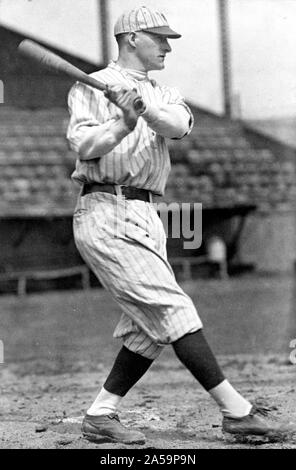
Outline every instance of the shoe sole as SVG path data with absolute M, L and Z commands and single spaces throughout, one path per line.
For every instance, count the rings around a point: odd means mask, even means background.
M 233 438 L 235 441 L 243 443 L 254 443 L 277 442 L 282 442 L 294 436 L 295 432 L 278 433 L 270 432 L 261 435 L 257 434 L 230 433 L 226 431 L 222 431 L 226 438 Z
M 113 438 L 110 436 L 100 435 L 96 433 L 88 433 L 82 432 L 83 437 L 92 442 L 103 443 L 114 443 L 133 444 L 137 444 L 141 445 L 145 444 L 145 439 L 129 440 L 120 440 Z

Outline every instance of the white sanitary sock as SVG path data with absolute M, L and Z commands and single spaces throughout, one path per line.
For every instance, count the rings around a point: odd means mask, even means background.
M 212 397 L 217 403 L 220 409 L 224 416 L 238 417 L 242 417 L 248 415 L 252 407 L 251 403 L 236 391 L 228 381 L 229 380 L 225 380 L 217 386 L 210 390 L 209 392 Z
M 118 407 L 122 397 L 109 392 L 103 388 L 102 388 L 95 400 L 89 409 L 87 410 L 87 414 L 92 416 L 107 415 L 111 413 L 115 413 Z

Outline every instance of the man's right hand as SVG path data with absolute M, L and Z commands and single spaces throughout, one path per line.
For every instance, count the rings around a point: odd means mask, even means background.
M 136 126 L 138 118 L 138 115 L 134 108 L 134 101 L 136 98 L 140 98 L 136 90 L 131 89 L 118 85 L 107 86 L 109 87 L 103 94 L 113 103 L 121 109 L 125 123 L 131 132 Z

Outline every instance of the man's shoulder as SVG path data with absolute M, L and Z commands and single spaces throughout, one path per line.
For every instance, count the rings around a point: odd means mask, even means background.
M 163 97 L 168 97 L 177 99 L 184 99 L 178 87 L 173 85 L 168 85 L 156 83 L 156 84 L 153 86 L 159 90 Z
M 123 80 L 122 74 L 115 68 L 110 65 L 108 65 L 108 66 L 104 68 L 94 72 L 89 75 L 89 76 L 94 78 L 100 81 L 102 81 L 109 84 L 113 82 L 116 83 Z
M 95 71 L 89 74 L 89 76 L 95 78 L 100 78 L 98 77 L 103 76 L 107 74 L 108 74 L 109 70 L 109 66 L 105 67 L 101 69 Z
M 177 86 L 176 86 L 169 84 L 165 84 L 157 82 L 153 79 L 151 80 L 153 84 L 153 85 L 163 91 L 175 90 L 173 91 L 179 91 Z
M 116 84 L 124 81 L 122 75 L 119 71 L 114 68 L 110 64 L 104 68 L 91 73 L 89 76 L 97 80 L 103 84 L 109 85 Z M 76 81 L 71 88 L 68 95 L 68 99 L 70 100 L 76 97 L 77 94 L 84 94 L 85 90 L 91 89 L 93 95 L 99 98 L 103 96 L 103 92 L 99 90 L 94 88 L 87 84 L 79 81 Z

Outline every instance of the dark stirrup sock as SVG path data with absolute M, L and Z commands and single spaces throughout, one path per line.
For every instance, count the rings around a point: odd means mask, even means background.
M 212 351 L 209 346 L 203 334 L 202 330 L 198 330 L 197 332 L 187 334 L 171 344 L 172 345 L 177 356 L 186 367 L 207 391 L 208 391 L 220 384 L 225 378 Z
M 103 387 L 109 392 L 123 397 L 136 383 L 146 372 L 153 362 L 154 361 L 131 351 L 124 346 L 123 346 L 118 355 L 115 361 L 111 371 Z

